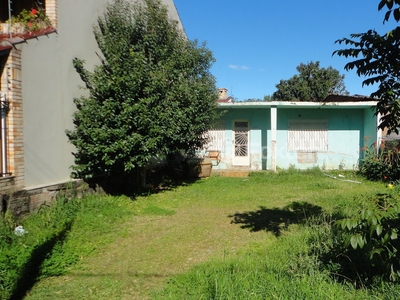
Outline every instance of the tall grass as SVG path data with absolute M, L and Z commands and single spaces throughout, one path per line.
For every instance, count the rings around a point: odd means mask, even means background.
M 294 202 L 281 209 L 269 210 L 281 224 L 285 221 L 278 215 L 284 212 L 284 216 L 295 216 L 298 221 L 296 226 L 287 231 L 283 226 L 279 232 L 283 232 L 272 246 L 270 243 L 259 244 L 250 248 L 239 255 L 228 259 L 217 259 L 195 267 L 188 273 L 179 275 L 170 280 L 164 289 L 154 294 L 154 299 L 316 299 L 400 299 L 400 287 L 395 284 L 384 282 L 375 277 L 375 283 L 367 287 L 357 285 L 360 281 L 340 273 L 342 271 L 334 259 L 329 261 L 321 261 L 323 257 L 333 258 L 330 252 L 342 242 L 341 237 L 332 233 L 332 225 L 336 218 L 355 214 L 366 198 L 361 194 L 334 197 L 332 193 L 324 199 L 329 199 L 329 204 L 325 203 L 321 191 L 340 189 L 341 181 L 323 180 L 324 174 L 319 168 L 301 172 L 293 169 L 289 169 L 273 175 L 269 173 L 251 173 L 250 178 L 255 182 L 283 185 L 283 181 L 291 181 L 295 186 L 314 178 L 315 184 L 308 184 L 308 190 L 314 190 L 321 193 L 316 196 L 318 204 L 322 203 L 327 210 L 316 213 L 315 205 L 311 216 L 307 210 L 310 205 L 301 206 L 307 219 L 300 222 L 301 216 L 293 214 L 293 204 L 298 205 L 307 202 Z M 268 210 L 263 208 L 253 213 L 256 218 L 264 219 L 263 224 L 269 224 L 274 217 L 270 214 L 264 212 Z M 340 172 L 342 177 L 350 178 L 355 184 L 364 179 L 352 172 Z M 267 231 L 274 228 L 266 226 Z M 336 177 L 337 173 L 328 175 Z
M 330 282 L 329 276 L 325 273 L 318 271 L 312 257 L 307 256 L 304 241 L 304 235 L 284 234 L 273 247 L 260 244 L 258 250 L 250 249 L 239 256 L 224 260 L 216 260 L 196 267 L 188 273 L 177 276 L 169 282 L 165 289 L 155 295 L 153 299 L 289 299 L 348 299 L 358 294 L 353 290 L 346 291 L 341 285 Z M 357 299 L 363 299 L 363 294 Z
M 272 245 L 267 243 L 263 244 L 253 245 L 236 256 L 225 259 L 216 259 L 195 267 L 187 273 L 176 276 L 170 280 L 164 288 L 153 295 L 152 299 L 260 299 L 307 299 L 311 300 L 332 299 L 399 299 L 400 295 L 400 286 L 389 283 L 379 282 L 371 288 L 357 288 L 351 281 L 339 280 L 325 267 L 321 267 L 321 262 L 315 252 L 325 252 L 330 246 L 323 243 L 329 242 L 329 238 L 322 234 L 330 235 L 326 232 L 329 225 L 325 224 L 321 227 L 305 225 L 298 230 L 286 232 Z M 320 249 L 313 249 L 314 255 L 310 253 L 313 246 Z M 309 244 L 312 239 L 316 244 Z M 319 235 L 319 241 L 315 240 Z M 316 234 L 316 230 L 321 232 Z
M 94 255 L 101 246 L 112 242 L 112 235 L 106 234 L 117 229 L 118 224 L 133 213 L 131 202 L 130 198 L 120 197 L 110 197 L 89 196 L 69 201 L 63 198 L 57 199 L 51 206 L 42 206 L 38 212 L 23 219 L 15 219 L 10 214 L 0 217 L 0 299 L 21 299 L 29 289 L 40 279 L 51 276 L 58 276 L 67 273 L 69 268 L 88 255 Z M 22 225 L 27 234 L 20 236 L 14 234 L 14 225 Z
M 397 286 L 381 281 L 371 289 L 354 287 L 354 281 L 342 280 L 332 274 L 338 269 L 334 262 L 326 267 L 320 256 L 329 252 L 334 241 L 330 232 L 332 220 L 340 213 L 352 214 L 358 210 L 363 195 L 373 194 L 386 188 L 382 183 L 371 183 L 351 172 L 339 172 L 347 179 L 363 182 L 361 184 L 346 182 L 328 177 L 319 168 L 300 172 L 294 169 L 276 173 L 262 172 L 251 173 L 248 178 L 235 178 L 213 177 L 170 190 L 138 197 L 133 201 L 127 197 L 90 196 L 70 201 L 60 199 L 50 207 L 45 207 L 23 220 L 14 220 L 9 216 L 0 217 L 0 299 L 20 299 L 32 288 L 27 299 L 200 299 L 400 299 L 400 290 Z M 17 221 L 29 232 L 22 236 L 15 236 L 13 231 Z

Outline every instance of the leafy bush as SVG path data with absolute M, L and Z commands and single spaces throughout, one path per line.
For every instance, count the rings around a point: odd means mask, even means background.
M 393 281 L 399 281 L 400 277 L 400 255 L 398 252 L 400 248 L 399 230 L 400 226 L 400 208 L 395 197 L 390 194 L 379 194 L 372 201 L 373 206 L 362 207 L 357 215 L 336 221 L 335 226 L 339 233 L 343 233 L 345 238 L 346 255 L 359 258 L 366 263 L 361 266 L 355 264 L 355 268 L 361 268 L 366 269 L 361 271 L 369 273 L 372 275 L 381 275 Z
M 377 181 L 381 180 L 394 182 L 400 178 L 400 150 L 398 147 L 399 142 L 387 142 L 383 141 L 379 149 L 376 149 L 376 143 L 369 148 L 365 149 L 365 157 L 363 161 L 359 172 L 369 180 Z
M 338 208 L 334 213 L 328 216 L 320 216 L 309 221 L 308 225 L 311 229 L 307 242 L 310 248 L 309 255 L 317 257 L 321 261 L 320 269 L 328 271 L 337 281 L 350 283 L 355 287 L 377 287 L 376 282 L 398 282 L 400 278 L 400 257 L 398 253 L 400 242 L 398 235 L 400 224 L 400 208 L 398 204 L 399 197 L 394 193 L 388 194 L 376 194 L 372 196 L 359 196 L 354 198 L 353 202 L 361 208 L 356 212 L 349 211 L 345 213 L 343 207 Z

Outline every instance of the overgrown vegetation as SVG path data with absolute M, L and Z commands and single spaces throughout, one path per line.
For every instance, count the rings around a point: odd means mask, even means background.
M 398 193 L 391 192 L 384 193 L 355 196 L 350 205 L 344 202 L 340 203 L 335 209 L 329 212 L 308 203 L 293 202 L 282 208 L 267 209 L 262 206 L 259 210 L 232 215 L 233 221 L 252 231 L 267 230 L 280 238 L 273 244 L 252 246 L 238 257 L 226 260 L 217 260 L 194 268 L 191 272 L 175 277 L 164 290 L 156 295 L 155 299 L 321 299 L 325 298 L 340 299 L 397 299 L 400 295 L 400 287 L 393 282 L 399 279 L 399 262 L 398 252 L 400 248 L 398 234 L 400 215 L 398 204 L 399 198 Z M 293 224 L 301 225 L 295 230 L 286 230 Z M 332 188 L 319 183 L 320 187 Z M 282 173 L 287 176 L 287 172 Z
M 1 270 L 5 270 L 0 278 L 3 299 L 12 294 L 21 296 L 30 290 L 26 299 L 104 299 L 319 299 L 397 299 L 400 295 L 400 287 L 394 283 L 398 265 L 397 225 L 399 220 L 397 208 L 399 197 L 397 188 L 389 189 L 381 182 L 366 181 L 355 173 L 338 171 L 343 177 L 330 178 L 318 169 L 299 171 L 292 168 L 278 173 L 260 172 L 251 173 L 248 178 L 211 177 L 187 185 L 145 196 L 138 196 L 135 201 L 125 197 L 92 196 L 71 201 L 60 200 L 52 207 L 44 207 L 36 214 L 30 216 L 21 223 L 29 233 L 18 237 L 13 233 L 15 222 L 8 217 L 2 218 L 2 248 L 0 254 Z M 345 181 L 351 179 L 362 184 Z
M 374 144 L 370 147 L 365 149 L 365 155 L 361 165 L 360 172 L 365 177 L 370 180 L 378 181 L 382 181 L 396 183 L 400 178 L 400 160 L 399 141 L 382 141 L 382 142 L 378 150 L 376 144 Z
M 362 255 L 366 252 L 355 250 L 344 243 L 349 235 L 333 226 L 336 217 L 336 213 L 322 213 L 309 217 L 306 223 L 295 229 L 287 230 L 272 244 L 259 243 L 250 245 L 234 258 L 218 259 L 196 267 L 187 273 L 174 277 L 163 290 L 155 294 L 154 299 L 313 299 L 396 299 L 400 296 L 400 289 L 398 285 L 390 282 L 386 276 L 381 277 L 382 266 L 386 266 L 390 263 L 383 260 L 377 261 L 378 265 L 373 265 L 368 257 Z M 277 208 L 275 212 L 280 213 Z
M 400 227 L 400 208 L 398 204 L 399 198 L 397 194 L 387 194 L 379 194 L 371 198 L 363 199 L 362 207 L 357 214 L 336 221 L 335 226 L 332 232 L 334 238 L 340 241 L 335 247 L 338 256 L 345 257 L 346 264 L 341 263 L 341 273 L 344 274 L 356 272 L 357 277 L 352 280 L 361 284 L 368 284 L 377 277 L 380 276 L 387 281 L 399 281 L 400 275 L 400 257 L 398 252 L 400 249 L 400 239 L 398 235 Z M 348 268 L 351 262 L 352 268 Z
M 133 213 L 130 207 L 131 199 L 122 197 L 109 197 L 89 196 L 82 199 L 77 199 L 69 201 L 63 198 L 58 199 L 51 207 L 42 206 L 37 214 L 31 215 L 24 219 L 16 219 L 8 213 L 0 218 L 0 299 L 22 299 L 38 280 L 52 276 L 59 276 L 68 272 L 70 267 L 84 257 L 94 254 L 102 245 L 110 243 L 113 239 L 108 239 L 107 233 L 116 229 L 115 221 L 120 222 Z M 23 226 L 25 234 L 18 235 L 14 233 L 16 225 Z M 120 210 L 120 205 L 124 205 L 124 210 Z

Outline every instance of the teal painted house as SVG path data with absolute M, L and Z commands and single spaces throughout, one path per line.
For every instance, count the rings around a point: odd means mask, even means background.
M 254 170 L 275 170 L 279 168 L 288 168 L 292 166 L 299 169 L 305 169 L 317 166 L 324 169 L 357 169 L 364 152 L 360 149 L 370 145 L 376 141 L 380 143 L 381 133 L 377 129 L 379 117 L 375 116 L 373 108 L 377 103 L 368 98 L 331 95 L 323 102 L 241 102 L 219 101 L 219 109 L 225 111 L 224 115 L 214 129 L 209 132 L 209 142 L 205 147 L 213 161 L 213 169 L 248 168 Z

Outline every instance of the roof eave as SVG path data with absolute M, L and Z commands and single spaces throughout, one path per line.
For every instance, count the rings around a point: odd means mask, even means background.
M 377 101 L 373 101 L 341 102 L 300 102 L 272 101 L 270 102 L 246 102 L 224 103 L 218 103 L 218 106 L 222 108 L 267 108 L 271 107 L 292 108 L 319 108 L 323 109 L 346 108 L 368 108 L 373 107 L 377 105 Z

